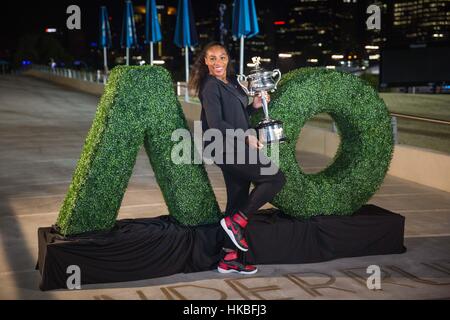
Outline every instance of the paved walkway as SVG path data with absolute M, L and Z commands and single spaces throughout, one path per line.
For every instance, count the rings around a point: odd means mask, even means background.
M 387 175 L 382 187 L 369 202 L 406 216 L 405 244 L 409 250 L 404 254 L 340 259 L 323 263 L 296 265 L 263 265 L 255 276 L 223 275 L 213 271 L 190 274 L 179 274 L 168 277 L 132 282 L 85 286 L 78 291 L 60 290 L 42 293 L 37 287 L 41 276 L 34 269 L 37 258 L 37 227 L 53 225 L 68 187 L 85 138 L 94 116 L 98 98 L 87 94 L 72 91 L 35 79 L 17 76 L 2 76 L 0 83 L 0 299 L 181 299 L 223 298 L 229 299 L 415 299 L 450 298 L 450 194 Z M 168 212 L 145 153 L 141 150 L 118 218 L 131 218 L 157 216 Z M 310 172 L 321 170 L 330 160 L 320 155 L 300 152 L 297 157 L 301 166 Z M 225 186 L 219 168 L 208 165 L 207 171 L 222 209 L 226 202 Z M 366 268 L 374 263 L 382 268 L 382 290 L 372 291 L 366 288 Z

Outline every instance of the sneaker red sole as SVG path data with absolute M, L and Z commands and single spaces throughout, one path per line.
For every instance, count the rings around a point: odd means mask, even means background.
M 240 245 L 236 240 L 232 231 L 228 229 L 227 225 L 226 224 L 224 217 L 223 219 L 221 219 L 220 223 L 222 227 L 227 234 L 235 245 L 242 251 L 246 252 L 247 250 L 248 252 L 248 248 L 245 248 Z
M 219 273 L 225 274 L 236 273 L 248 275 L 254 274 L 259 270 L 257 269 L 250 271 L 241 271 L 233 269 L 225 269 L 218 267 L 217 269 Z

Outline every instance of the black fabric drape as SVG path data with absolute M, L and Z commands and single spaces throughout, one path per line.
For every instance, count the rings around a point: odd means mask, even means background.
M 38 266 L 42 275 L 41 290 L 65 288 L 67 277 L 66 270 L 69 265 L 76 265 L 80 267 L 82 284 L 130 281 L 164 276 L 179 273 L 185 273 L 209 270 L 215 267 L 220 257 L 225 235 L 216 224 L 192 227 L 179 226 L 169 215 L 155 218 L 130 219 L 118 220 L 116 226 L 112 231 L 87 234 L 63 238 L 51 228 L 40 228 L 38 232 L 39 236 L 39 261 Z
M 128 219 L 117 221 L 115 228 L 109 231 L 90 233 L 69 237 L 61 237 L 53 227 L 38 228 L 39 253 L 37 266 L 42 277 L 40 286 L 41 290 L 65 288 L 67 279 L 70 275 L 66 273 L 68 266 L 73 265 L 79 266 L 81 271 L 81 284 L 85 284 L 130 281 L 166 276 L 178 273 L 185 273 L 203 271 L 214 269 L 221 257 L 221 250 L 223 246 L 229 247 L 230 241 L 218 223 L 192 227 L 181 226 L 168 215 L 154 218 Z M 243 256 L 247 263 L 260 264 L 275 264 L 319 262 L 338 258 L 371 255 L 401 253 L 405 251 L 403 244 L 404 217 L 373 205 L 365 205 L 352 216 L 319 216 L 304 221 L 287 216 L 277 209 L 260 210 L 249 222 L 246 233 L 250 248 L 249 252 Z
M 252 222 L 248 225 L 246 235 L 250 250 L 245 254 L 246 262 L 252 264 L 274 264 L 307 263 L 321 262 L 344 257 L 349 257 L 404 253 L 406 249 L 403 244 L 404 234 L 404 217 L 374 205 L 365 205 L 351 216 L 318 216 L 305 220 L 300 220 L 284 214 L 275 209 L 267 210 L 265 215 L 255 215 Z

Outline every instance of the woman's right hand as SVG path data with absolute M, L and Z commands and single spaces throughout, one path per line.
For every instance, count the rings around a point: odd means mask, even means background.
M 256 149 L 260 149 L 264 147 L 264 145 L 257 139 L 258 138 L 252 135 L 250 135 L 246 137 L 246 143 L 251 147 Z

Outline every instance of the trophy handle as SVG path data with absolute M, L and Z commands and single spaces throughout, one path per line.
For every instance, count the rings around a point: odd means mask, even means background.
M 272 91 L 276 89 L 277 87 L 277 85 L 281 78 L 281 73 L 279 69 L 274 69 L 272 72 L 272 77 L 276 77 L 274 76 L 278 75 L 276 82 L 275 80 L 275 85 L 273 89 L 272 90 Z
M 247 87 L 242 84 L 241 81 L 243 82 L 247 81 L 247 76 L 246 76 L 242 74 L 238 75 L 237 76 L 237 80 L 239 84 L 245 92 L 247 95 L 251 95 Z

